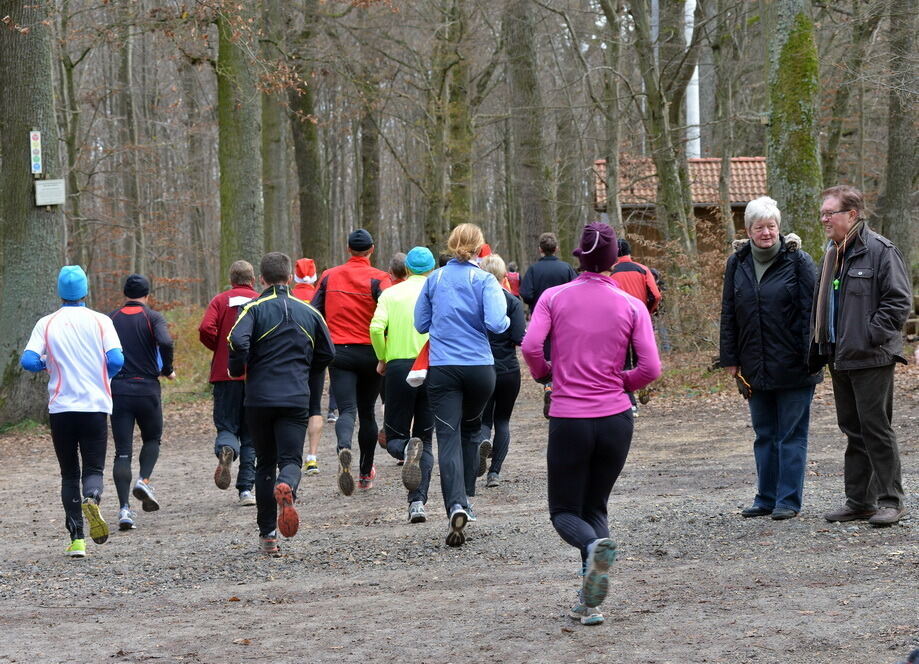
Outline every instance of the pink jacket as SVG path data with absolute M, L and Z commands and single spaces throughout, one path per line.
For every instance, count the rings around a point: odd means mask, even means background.
M 644 303 L 621 290 L 612 278 L 595 273 L 585 272 L 569 283 L 546 290 L 535 307 L 528 330 L 522 344 L 522 353 L 533 377 L 538 380 L 551 372 L 553 387 L 550 415 L 554 417 L 577 418 L 603 417 L 627 411 L 631 405 L 626 392 L 641 389 L 660 376 L 661 365 L 649 313 Z M 634 349 L 638 359 L 635 369 L 624 370 L 626 354 L 630 344 Z M 551 366 L 543 357 L 543 343 L 547 338 L 551 340 Z

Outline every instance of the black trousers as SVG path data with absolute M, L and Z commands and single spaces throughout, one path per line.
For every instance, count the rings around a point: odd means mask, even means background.
M 495 381 L 495 371 L 492 365 L 473 366 L 433 366 L 429 368 L 426 381 L 428 394 L 435 420 L 438 448 L 438 460 L 443 498 L 448 515 L 453 505 L 469 506 L 469 497 L 475 495 L 475 483 L 479 462 L 478 453 L 482 413 L 494 389 Z
M 254 443 L 256 455 L 255 476 L 255 489 L 257 505 L 257 519 L 260 535 L 265 536 L 275 530 L 277 523 L 277 505 L 274 498 L 275 483 L 287 483 L 296 495 L 301 477 L 302 458 L 309 414 L 308 407 L 246 407 L 246 419 Z
M 624 465 L 630 446 L 633 430 L 633 417 L 630 410 L 615 415 L 595 418 L 550 418 L 547 456 L 549 513 L 554 527 L 564 541 L 580 550 L 582 561 L 586 560 L 587 546 L 595 540 L 609 536 L 607 505 L 610 493 Z
M 377 358 L 371 345 L 353 344 L 336 345 L 336 356 L 330 368 L 330 382 L 339 411 L 339 416 L 335 426 L 337 441 L 337 449 L 351 448 L 355 424 L 359 419 L 358 441 L 360 449 L 360 474 L 370 474 L 373 464 L 378 431 L 374 410 L 376 401 L 380 393 L 382 377 L 376 372 Z
M 107 413 L 65 412 L 49 414 L 52 439 L 59 463 L 61 476 L 61 498 L 65 513 L 65 525 L 72 539 L 84 539 L 81 501 L 86 497 L 101 498 L 103 487 L 103 477 L 107 440 Z
M 408 384 L 405 380 L 414 362 L 414 359 L 400 359 L 387 362 L 384 386 L 386 401 L 384 424 L 388 452 L 397 459 L 404 459 L 405 449 L 409 438 L 414 437 L 420 438 L 424 444 L 420 465 L 422 476 L 421 483 L 417 490 L 408 492 L 408 503 L 416 501 L 427 502 L 430 479 L 433 467 L 432 443 L 434 427 L 434 419 L 429 402 L 427 391 L 423 385 L 416 388 Z
M 510 421 L 512 414 L 521 385 L 520 369 L 515 371 L 497 374 L 494 391 L 483 413 L 481 438 L 487 440 L 491 436 L 493 446 L 492 457 L 489 472 L 500 474 L 504 460 L 509 450 L 510 436 Z M 492 438 L 491 429 L 494 428 L 494 434 Z
M 847 438 L 844 467 L 845 491 L 848 507 L 857 510 L 870 510 L 880 507 L 902 508 L 904 495 L 901 477 L 901 464 L 896 437 L 891 424 L 893 406 L 894 364 L 882 367 L 854 370 L 831 370 L 838 426 Z
M 111 417 L 111 424 L 115 450 L 113 462 L 113 479 L 118 496 L 120 506 L 128 506 L 132 476 L 131 468 L 133 451 L 133 438 L 135 425 L 140 429 L 142 444 L 139 459 L 140 463 L 139 476 L 144 479 L 149 479 L 158 459 L 163 428 L 163 417 L 160 393 L 145 395 L 113 395 L 113 411 Z

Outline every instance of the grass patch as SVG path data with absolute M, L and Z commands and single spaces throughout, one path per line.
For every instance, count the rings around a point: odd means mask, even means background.
M 45 423 L 39 422 L 30 419 L 26 419 L 18 422 L 0 425 L 0 435 L 6 434 L 17 435 L 39 433 L 43 433 L 48 430 Z
M 198 328 L 204 312 L 199 306 L 182 306 L 163 312 L 169 324 L 170 331 L 175 341 L 175 350 L 174 365 L 177 378 L 173 381 L 161 379 L 164 403 L 180 403 L 191 402 L 210 397 L 211 391 L 209 380 L 212 353 L 199 341 Z

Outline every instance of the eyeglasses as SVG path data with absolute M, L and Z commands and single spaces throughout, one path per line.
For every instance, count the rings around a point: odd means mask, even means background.
M 834 211 L 826 211 L 820 213 L 820 219 L 828 219 L 833 216 L 837 214 L 843 212 L 847 212 L 851 210 L 842 209 Z

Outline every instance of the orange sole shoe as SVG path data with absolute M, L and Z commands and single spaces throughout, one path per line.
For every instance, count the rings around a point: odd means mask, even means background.
M 281 535 L 288 538 L 293 537 L 298 531 L 300 520 L 297 512 L 293 505 L 293 493 L 291 487 L 285 483 L 280 483 L 275 487 L 274 496 L 278 506 L 277 527 Z

